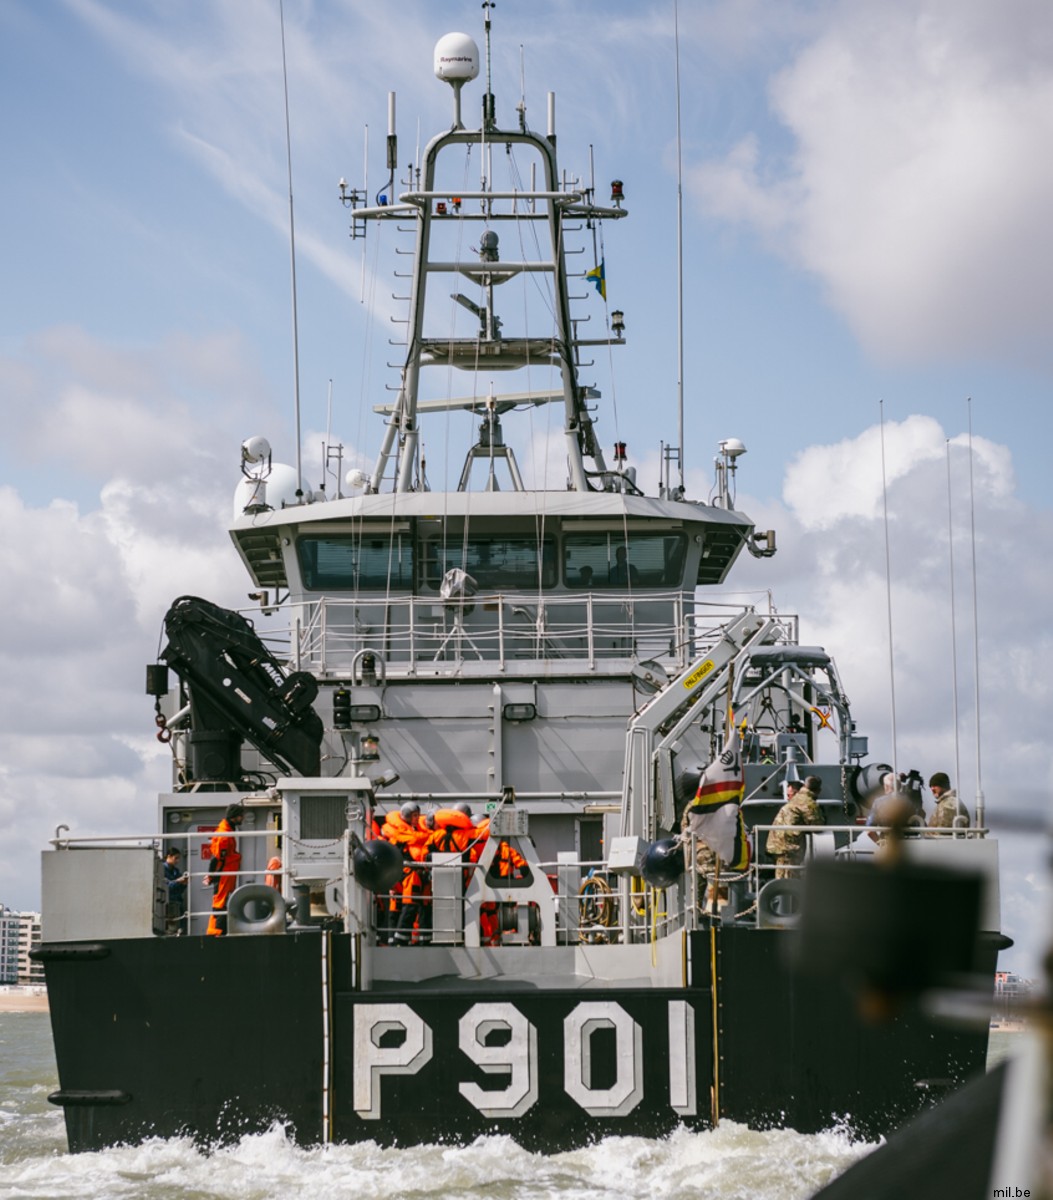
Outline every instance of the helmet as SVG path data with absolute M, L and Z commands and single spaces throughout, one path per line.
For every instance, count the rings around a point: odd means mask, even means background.
M 227 806 L 225 813 L 225 819 L 231 821 L 239 817 L 243 817 L 245 812 L 244 806 L 236 802 Z
M 403 804 L 400 809 L 400 815 L 407 821 L 415 817 L 419 816 L 420 811 L 419 806 L 416 802 L 408 801 Z
M 456 803 L 452 806 L 453 810 L 461 813 L 469 817 L 472 817 L 471 806 L 466 802 L 462 801 Z

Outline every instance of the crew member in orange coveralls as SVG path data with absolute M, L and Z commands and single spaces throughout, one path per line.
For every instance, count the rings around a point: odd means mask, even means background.
M 503 840 L 498 843 L 488 874 L 502 882 L 523 872 L 527 867 L 526 859 L 508 842 Z M 484 902 L 480 908 L 480 931 L 483 944 L 495 946 L 501 944 L 501 926 L 499 908 L 495 902 Z M 472 861 L 478 861 L 489 835 L 489 818 L 484 818 L 475 829 L 476 843 L 471 852 Z M 514 910 L 515 904 L 508 906 Z
M 401 809 L 387 814 L 380 835 L 394 845 L 402 852 L 405 862 L 401 884 L 392 892 L 390 903 L 391 941 L 393 945 L 408 945 L 413 937 L 414 927 L 419 924 L 419 941 L 430 940 L 430 908 L 424 913 L 424 881 L 421 870 L 415 865 L 426 858 L 430 833 L 419 826 L 419 806 L 411 801 L 402 805 Z
M 236 839 L 233 835 L 244 821 L 244 808 L 240 803 L 229 805 L 211 840 L 211 857 L 207 874 L 204 880 L 206 887 L 214 884 L 215 888 L 212 905 L 212 912 L 206 932 L 207 936 L 224 936 L 227 931 L 227 916 L 226 911 L 229 898 L 238 885 L 237 873 L 241 865 L 241 856 L 237 849 Z

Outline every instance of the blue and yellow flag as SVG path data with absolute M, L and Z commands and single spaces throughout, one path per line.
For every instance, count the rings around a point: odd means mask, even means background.
M 592 281 L 602 298 L 606 301 L 605 261 L 602 259 L 600 263 L 586 274 L 586 278 Z

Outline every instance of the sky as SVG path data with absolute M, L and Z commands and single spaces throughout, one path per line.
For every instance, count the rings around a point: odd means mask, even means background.
M 737 436 L 748 446 L 737 473 L 738 506 L 779 539 L 774 559 L 740 563 L 728 586 L 802 617 L 802 639 L 830 649 L 875 758 L 956 778 L 969 805 L 982 785 L 992 824 L 1002 823 L 1003 927 L 1018 941 L 1002 963 L 1034 977 L 1047 931 L 1053 636 L 1045 622 L 1053 561 L 1053 238 L 1053 11 L 1045 0 L 963 0 L 683 0 L 503 0 L 494 11 L 494 74 L 499 120 L 511 123 L 522 92 L 531 128 L 545 129 L 546 93 L 554 89 L 561 161 L 571 172 L 624 181 L 628 218 L 603 227 L 608 307 L 625 311 L 626 344 L 601 362 L 600 440 L 625 440 L 645 491 L 656 491 L 660 442 L 678 442 L 676 39 L 679 31 L 683 252 L 684 470 L 692 499 L 709 495 L 717 441 Z M 278 0 L 7 0 L 0 8 L 0 107 L 5 153 L 0 284 L 0 509 L 5 535 L 0 546 L 0 904 L 38 906 L 38 853 L 61 821 L 80 834 L 150 830 L 168 766 L 142 685 L 170 600 L 186 592 L 237 606 L 251 588 L 225 535 L 244 437 L 265 433 L 285 462 L 295 454 L 287 155 Z M 371 464 L 381 430 L 370 406 L 388 400 L 392 287 L 379 271 L 387 245 L 351 240 L 336 181 L 381 188 L 388 90 L 396 89 L 401 163 L 451 119 L 450 93 L 431 73 L 434 41 L 454 29 L 483 40 L 476 0 L 285 0 L 304 466 L 321 483 L 321 441 L 329 428 L 350 463 Z M 581 280 L 577 306 L 602 325 L 604 304 Z M 465 120 L 474 123 L 482 87 L 465 88 Z

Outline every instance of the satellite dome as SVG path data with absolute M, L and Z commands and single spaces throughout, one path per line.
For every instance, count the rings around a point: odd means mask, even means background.
M 270 458 L 272 453 L 271 445 L 267 439 L 259 434 L 245 440 L 242 445 L 242 453 L 244 461 L 248 463 L 257 463 Z
M 468 34 L 455 32 L 444 35 L 436 44 L 434 52 L 434 72 L 437 78 L 451 83 L 460 84 L 475 79 L 479 73 L 479 50 L 474 40 Z
M 265 488 L 263 492 L 268 508 L 280 509 L 285 505 L 293 505 L 297 503 L 298 478 L 296 469 L 289 464 L 274 463 L 269 474 L 263 481 Z M 233 515 L 235 519 L 244 515 L 246 507 L 252 504 L 260 481 L 244 478 L 237 483 L 233 501 Z

